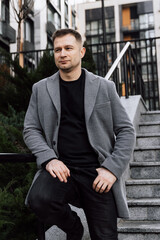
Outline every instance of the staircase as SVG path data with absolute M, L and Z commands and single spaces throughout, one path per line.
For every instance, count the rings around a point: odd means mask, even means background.
M 126 181 L 126 186 L 129 209 L 130 209 L 130 220 L 121 220 L 118 225 L 119 236 L 117 240 L 160 240 L 160 111 L 153 111 L 151 112 L 142 113 L 139 125 L 139 130 L 137 134 L 136 147 L 134 153 L 134 162 L 130 162 L 130 167 L 131 179 Z

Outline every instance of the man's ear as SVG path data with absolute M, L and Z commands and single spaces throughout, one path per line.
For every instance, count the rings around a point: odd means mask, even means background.
M 83 46 L 81 49 L 80 55 L 81 53 L 81 58 L 83 58 L 85 54 L 86 50 L 85 46 L 84 48 Z

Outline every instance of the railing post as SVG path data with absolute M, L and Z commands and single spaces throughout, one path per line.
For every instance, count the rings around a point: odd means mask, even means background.
M 127 64 L 126 57 L 124 54 L 123 59 L 124 66 L 122 67 L 124 67 L 123 70 L 124 68 L 123 74 L 124 72 L 124 76 L 125 90 L 125 97 L 128 98 L 129 97 L 128 84 L 128 79 L 127 74 L 128 76 L 127 71 Z
M 149 101 L 148 100 L 149 104 L 149 109 L 151 109 L 150 94 L 150 85 L 149 70 L 149 65 L 148 56 L 149 58 L 147 50 L 148 49 L 147 44 L 147 40 L 145 40 L 145 45 L 146 59 L 147 74 L 147 90 L 149 90 L 145 92 L 147 92 Z
M 153 98 L 154 102 L 153 100 L 154 109 L 156 109 L 156 102 L 155 93 L 155 89 L 154 74 L 154 67 L 153 63 L 154 65 L 153 59 L 153 55 L 152 46 L 153 48 L 152 43 L 152 39 L 150 39 L 150 49 L 151 61 L 151 65 L 152 79 L 152 86 Z
M 130 82 L 130 90 L 132 96 L 133 94 L 133 83 L 132 70 L 132 65 L 131 52 L 131 47 L 129 47 L 128 50 L 129 60 L 128 58 L 129 64 L 129 68 Z

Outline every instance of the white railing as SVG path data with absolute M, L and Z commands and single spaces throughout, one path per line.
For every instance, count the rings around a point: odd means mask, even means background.
M 110 78 L 114 71 L 117 67 L 119 63 L 130 46 L 132 44 L 129 42 L 127 42 L 116 59 L 109 70 L 105 77 L 105 79 L 109 80 L 108 79 Z

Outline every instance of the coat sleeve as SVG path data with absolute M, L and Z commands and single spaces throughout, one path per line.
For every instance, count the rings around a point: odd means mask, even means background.
M 40 168 L 42 163 L 50 159 L 58 158 L 54 150 L 48 146 L 44 136 L 42 127 L 39 119 L 38 108 L 37 93 L 36 95 L 37 90 L 36 85 L 33 85 L 32 93 L 28 108 L 24 121 L 24 128 L 23 133 L 24 141 L 27 146 L 32 153 L 33 154 L 35 155 L 37 163 L 38 168 Z
M 110 171 L 119 179 L 125 170 L 131 158 L 131 155 L 133 151 L 135 142 L 135 133 L 134 128 L 123 106 L 122 105 L 119 97 L 116 90 L 115 85 L 112 81 L 109 81 L 109 93 L 111 105 L 112 116 L 113 122 L 113 126 L 115 137 L 115 142 L 113 150 L 111 155 L 108 156 L 102 164 L 101 166 L 106 168 Z

